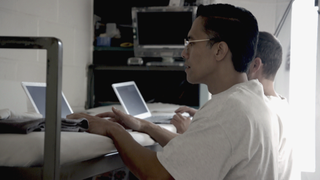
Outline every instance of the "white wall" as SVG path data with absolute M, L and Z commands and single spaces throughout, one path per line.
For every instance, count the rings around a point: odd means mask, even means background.
M 60 39 L 63 44 L 63 78 L 62 89 L 70 104 L 75 111 L 84 109 L 86 98 L 86 66 L 92 62 L 92 40 L 93 28 L 92 24 L 93 14 L 93 0 L 0 0 L 0 36 L 53 36 Z M 26 81 L 45 82 L 46 65 L 45 54 L 45 50 L 6 50 L 0 49 L 0 80 L 5 80 L 17 82 Z M 2 82 L 0 89 L 5 89 Z
M 320 77 L 320 47 L 319 49 L 320 41 L 320 19 L 318 15 L 318 38 L 317 58 L 317 62 L 316 79 L 316 105 L 315 103 L 316 113 L 315 132 L 316 136 L 315 140 L 316 146 L 316 167 L 315 172 L 303 172 L 302 175 L 302 180 L 319 180 L 320 178 Z M 318 7 L 318 8 L 320 12 L 320 7 Z

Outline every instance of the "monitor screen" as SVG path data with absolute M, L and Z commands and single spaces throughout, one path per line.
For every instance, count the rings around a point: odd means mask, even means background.
M 138 24 L 138 40 L 140 45 L 177 45 L 184 46 L 184 39 L 187 35 L 190 28 L 192 24 L 192 12 L 140 12 L 137 14 Z
M 134 33 L 134 52 L 136 57 L 180 57 L 182 51 L 184 47 L 184 38 L 186 38 L 194 20 L 196 11 L 196 7 L 191 6 L 187 7 L 169 7 L 152 7 L 136 8 L 132 8 L 132 12 Z

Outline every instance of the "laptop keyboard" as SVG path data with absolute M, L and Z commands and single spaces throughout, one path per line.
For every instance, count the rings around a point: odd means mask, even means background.
M 152 116 L 144 119 L 149 121 L 158 124 L 156 123 L 163 124 L 170 124 L 170 122 L 172 118 L 172 116 L 162 116 L 164 115 L 160 116 L 161 115 L 157 116 Z

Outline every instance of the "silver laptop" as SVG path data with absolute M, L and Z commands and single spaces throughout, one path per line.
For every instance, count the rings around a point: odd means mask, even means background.
M 159 116 L 152 116 L 152 115 L 143 98 L 141 94 L 134 81 L 130 81 L 128 82 L 116 83 L 112 84 L 112 86 L 117 97 L 124 109 L 125 109 L 126 113 L 138 118 L 147 120 L 151 122 L 156 123 L 168 124 L 172 118 L 173 114 L 172 116 L 167 115 Z
M 36 112 L 42 114 L 43 117 L 45 117 L 45 113 L 46 93 L 46 83 L 32 82 L 22 82 L 21 84 L 33 106 Z M 61 109 L 61 116 L 62 118 L 66 118 L 66 116 L 73 113 L 73 112 L 68 102 L 63 93 L 62 92 Z

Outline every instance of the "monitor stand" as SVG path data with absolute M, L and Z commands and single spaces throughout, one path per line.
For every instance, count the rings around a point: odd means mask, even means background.
M 172 63 L 175 61 L 174 58 L 170 57 L 162 57 L 162 62 L 169 63 L 171 62 Z
M 162 57 L 162 61 L 160 62 L 150 62 L 146 63 L 146 66 L 184 66 L 184 63 L 182 62 L 177 62 L 173 59 L 175 58 L 169 57 Z

